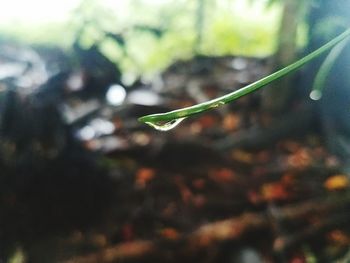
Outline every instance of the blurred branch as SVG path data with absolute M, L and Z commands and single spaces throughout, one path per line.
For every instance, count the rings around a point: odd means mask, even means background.
M 102 263 L 113 262 L 117 260 L 122 260 L 133 259 L 157 254 L 161 255 L 165 248 L 170 245 L 176 245 L 180 251 L 194 252 L 220 243 L 226 241 L 239 239 L 251 231 L 272 227 L 269 216 L 265 213 L 246 213 L 241 216 L 206 224 L 200 227 L 189 235 L 184 235 L 176 239 L 159 240 L 153 241 L 147 240 L 145 241 L 139 240 L 110 247 L 93 254 L 73 258 L 61 263 L 83 263 L 98 262 Z M 336 209 L 344 208 L 350 204 L 350 198 L 349 194 L 345 194 L 332 198 L 325 198 L 317 200 L 313 200 L 298 204 L 287 206 L 278 210 L 279 220 L 286 221 L 290 221 L 299 220 L 311 215 L 328 213 Z M 298 235 L 287 236 L 277 240 L 278 246 L 275 244 L 277 250 L 286 249 L 289 245 L 318 233 L 334 225 L 339 222 L 343 222 L 345 218 L 333 218 L 333 217 L 323 223 L 308 226 Z
M 297 39 L 297 30 L 300 23 L 300 15 L 302 8 L 305 4 L 300 1 L 290 0 L 285 0 L 283 3 L 283 9 L 278 36 L 277 51 L 275 55 L 275 67 L 278 68 L 289 64 L 296 59 L 297 45 L 296 41 Z M 262 102 L 265 109 L 273 113 L 278 114 L 287 109 L 289 104 L 292 90 L 292 85 L 291 76 L 287 76 L 286 78 L 279 81 L 269 89 L 265 90 Z
M 198 229 L 188 236 L 184 236 L 179 239 L 173 240 L 167 240 L 163 243 L 172 244 L 182 243 L 181 248 L 184 250 L 188 250 L 195 251 L 209 246 L 222 241 L 238 239 L 249 230 L 265 227 L 269 224 L 267 216 L 262 214 L 248 213 L 238 217 L 207 224 L 200 227 Z M 85 256 L 73 258 L 61 263 L 89 263 L 98 262 L 103 263 L 112 262 L 116 260 L 129 259 L 143 257 L 152 254 L 162 254 L 163 247 L 159 241 L 145 241 L 140 240 L 122 244 L 107 248 L 99 252 Z
M 304 241 L 330 230 L 334 227 L 341 225 L 347 224 L 350 218 L 350 214 L 346 212 L 342 215 L 337 215 L 325 220 L 319 222 L 315 224 L 308 226 L 304 229 L 293 234 L 279 237 L 275 240 L 274 245 L 274 251 L 277 253 L 282 253 L 294 246 L 295 246 L 300 242 Z
M 154 242 L 150 241 L 136 241 L 127 243 L 107 248 L 97 253 L 91 254 L 86 256 L 73 258 L 63 263 L 94 263 L 99 262 L 101 263 L 112 262 L 118 259 L 134 258 L 141 257 L 156 251 L 156 246 Z

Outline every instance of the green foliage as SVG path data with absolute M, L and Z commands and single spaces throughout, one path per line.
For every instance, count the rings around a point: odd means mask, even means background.
M 38 25 L 33 25 L 22 22 L 18 22 L 15 26 L 3 24 L 5 25 L 0 25 L 1 37 L 2 38 L 12 39 L 27 44 L 37 44 L 54 45 L 58 45 L 63 48 L 68 48 L 72 42 L 74 35 L 74 33 L 67 29 L 67 24 L 57 23 L 50 23 Z
M 275 47 L 274 40 L 276 36 L 276 26 L 265 27 L 266 24 L 272 25 L 276 25 L 276 21 L 265 21 L 261 18 L 261 24 L 248 18 L 238 17 L 234 18 L 229 14 L 223 14 L 222 16 L 216 17 L 208 28 L 206 32 L 205 40 L 203 44 L 203 53 L 208 54 L 222 55 L 233 54 L 249 56 L 265 56 L 274 52 Z
M 124 72 L 132 72 L 136 74 L 152 74 L 160 71 L 176 60 L 181 59 L 190 59 L 195 53 L 198 29 L 196 25 L 197 10 L 198 6 L 197 1 L 174 0 L 160 1 L 134 0 L 123 3 L 123 9 L 118 10 L 109 8 L 106 1 L 98 0 L 82 0 L 80 5 L 72 12 L 69 20 L 61 23 L 40 24 L 18 23 L 14 26 L 10 24 L 0 26 L 3 35 L 9 35 L 30 44 L 53 44 L 68 48 L 78 39 L 80 44 L 86 48 L 97 43 L 102 52 L 121 67 Z M 224 55 L 231 54 L 253 56 L 264 56 L 271 55 L 274 51 L 279 9 L 278 4 L 266 11 L 259 2 L 249 5 L 249 0 L 241 1 L 225 1 L 203 0 L 205 3 L 203 21 L 203 34 L 197 51 L 204 55 Z M 109 33 L 121 36 L 125 46 L 110 37 L 105 36 Z

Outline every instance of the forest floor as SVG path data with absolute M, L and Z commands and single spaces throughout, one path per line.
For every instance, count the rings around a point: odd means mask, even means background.
M 118 108 L 114 108 L 104 105 L 93 118 L 107 118 L 115 127 L 111 134 L 84 139 L 81 143 L 106 174 L 108 179 L 87 176 L 89 183 L 83 181 L 89 170 L 74 163 L 71 167 L 62 167 L 62 173 L 73 169 L 79 176 L 74 180 L 67 175 L 58 180 L 39 182 L 40 190 L 27 195 L 19 194 L 14 190 L 2 195 L 2 205 L 8 213 L 2 223 L 8 231 L 1 232 L 4 240 L 10 235 L 15 248 L 11 259 L 25 258 L 30 262 L 100 262 L 237 262 L 288 262 L 292 263 L 313 262 L 349 262 L 350 230 L 348 224 L 350 215 L 347 211 L 350 205 L 350 183 L 347 175 L 340 173 L 339 160 L 328 152 L 317 122 L 304 113 L 299 122 L 292 123 L 294 114 L 301 115 L 296 104 L 294 113 L 276 120 L 268 114 L 261 111 L 260 93 L 245 97 L 232 104 L 186 120 L 170 132 L 161 132 L 137 122 L 137 118 L 145 114 L 179 108 L 219 96 L 258 79 L 269 72 L 268 62 L 262 59 L 232 57 L 198 58 L 191 61 L 176 63 L 162 74 L 162 83 L 133 88 L 128 91 L 129 101 Z M 17 196 L 34 196 L 26 210 Z M 26 231 L 13 230 L 12 223 Z

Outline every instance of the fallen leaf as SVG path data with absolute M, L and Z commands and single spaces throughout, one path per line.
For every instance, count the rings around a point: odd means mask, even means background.
M 289 173 L 287 173 L 283 175 L 281 179 L 282 183 L 286 186 L 292 186 L 294 185 L 296 180 L 294 175 Z
M 140 188 L 144 188 L 148 182 L 152 180 L 154 178 L 155 174 L 155 173 L 154 169 L 148 168 L 140 168 L 137 172 L 136 174 L 135 185 Z
M 223 124 L 222 124 L 224 129 L 228 131 L 232 131 L 236 130 L 239 126 L 241 122 L 240 117 L 238 114 L 230 113 L 231 114 L 227 114 L 223 120 Z
M 302 169 L 304 169 L 310 166 L 312 162 L 312 158 L 308 150 L 304 149 L 301 149 L 288 156 L 287 161 L 289 165 L 293 168 Z
M 235 179 L 235 175 L 233 171 L 229 169 L 225 168 L 220 168 L 222 169 L 216 169 L 209 172 L 209 177 L 213 180 L 219 183 L 224 183 L 233 182 Z
M 332 191 L 341 190 L 347 188 L 349 185 L 349 180 L 347 176 L 339 174 L 340 175 L 335 175 L 330 177 L 324 182 L 324 186 L 328 191 Z
M 185 183 L 182 177 L 178 176 L 174 178 L 175 182 L 179 189 L 179 191 L 181 195 L 183 202 L 187 204 L 191 199 L 192 199 L 193 195 L 191 191 L 187 185 Z
M 231 156 L 233 160 L 244 163 L 251 164 L 254 162 L 254 158 L 253 154 L 250 153 L 242 150 L 234 150 L 233 152 L 232 150 Z
M 204 115 L 198 119 L 199 124 L 200 123 L 202 128 L 204 129 L 209 128 L 215 126 L 217 121 L 215 117 L 210 115 Z
M 164 238 L 165 238 L 169 240 L 175 240 L 179 239 L 180 235 L 176 229 L 172 228 L 165 228 L 160 231 L 160 235 Z
M 342 246 L 349 246 L 350 242 L 350 238 L 349 235 L 348 235 L 342 231 L 338 229 L 336 230 L 334 230 L 328 233 L 327 238 L 332 242 Z
M 290 195 L 285 187 L 282 183 L 276 182 L 278 183 L 272 183 L 264 184 L 262 187 L 261 192 L 264 200 L 269 201 L 280 200 L 284 200 L 288 199 Z
M 247 197 L 250 202 L 254 204 L 258 204 L 262 202 L 263 200 L 261 194 L 257 193 L 259 192 L 254 191 L 250 191 L 247 193 Z

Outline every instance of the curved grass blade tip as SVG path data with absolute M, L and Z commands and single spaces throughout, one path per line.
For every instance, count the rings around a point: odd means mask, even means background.
M 261 79 L 238 90 L 212 100 L 192 106 L 164 113 L 153 114 L 140 117 L 138 120 L 151 126 L 156 129 L 163 131 L 167 131 L 177 126 L 181 121 L 187 117 L 198 114 L 211 109 L 215 108 L 233 101 L 237 99 L 261 88 L 280 78 L 281 78 L 298 69 L 332 48 L 350 36 L 350 28 L 344 32 L 316 50 L 297 61 Z

